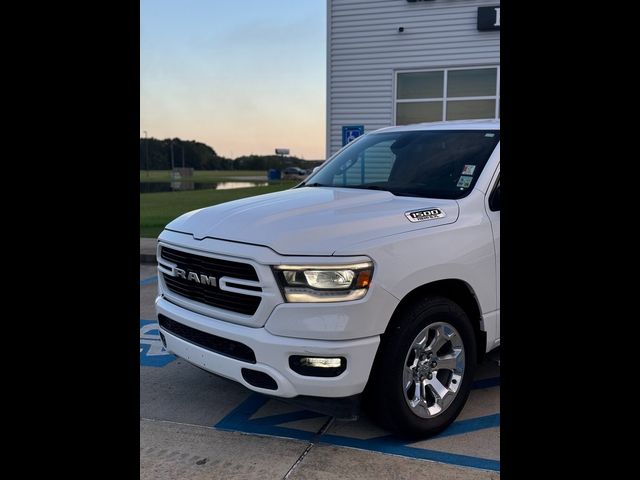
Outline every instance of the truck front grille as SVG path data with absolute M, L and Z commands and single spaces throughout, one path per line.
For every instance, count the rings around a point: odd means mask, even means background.
M 253 295 L 246 295 L 234 292 L 224 291 L 217 286 L 199 283 L 163 273 L 163 279 L 168 289 L 173 293 L 210 306 L 247 315 L 254 315 L 261 302 L 261 297 Z M 161 258 L 176 265 L 183 270 L 214 277 L 218 279 L 222 277 L 231 277 L 237 279 L 259 281 L 255 268 L 249 264 L 212 258 L 180 251 L 162 246 L 161 251 Z M 251 291 L 263 291 L 258 287 L 245 287 Z M 243 285 L 235 284 L 234 288 L 243 288 Z

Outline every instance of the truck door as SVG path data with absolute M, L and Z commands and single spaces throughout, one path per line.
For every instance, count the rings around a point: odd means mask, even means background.
M 500 184 L 500 166 L 498 165 L 486 198 L 486 208 L 487 214 L 490 220 L 492 229 L 496 259 L 496 274 L 497 310 L 497 328 L 498 338 L 500 338 L 500 209 L 501 205 Z

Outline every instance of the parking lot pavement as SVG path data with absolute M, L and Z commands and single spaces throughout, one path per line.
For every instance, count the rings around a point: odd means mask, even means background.
M 148 420 L 141 420 L 140 427 L 141 444 L 140 453 L 140 478 L 149 480 L 200 479 L 271 479 L 282 478 L 297 460 L 306 447 L 304 443 L 296 440 L 268 439 L 236 433 L 220 432 L 212 428 Z
M 155 319 L 154 302 L 157 292 L 157 269 L 155 265 L 149 264 L 140 264 L 140 318 Z
M 495 478 L 499 478 L 499 474 L 472 469 L 465 469 L 444 464 L 437 464 L 411 458 L 377 454 L 372 452 L 342 448 L 329 445 L 319 444 L 313 448 L 288 479 L 295 480 L 314 480 L 318 479 L 329 480 L 382 479 L 441 479 L 445 480 L 454 479 L 475 480 Z
M 223 478 L 262 479 L 266 478 L 319 479 L 411 478 L 476 479 L 499 478 L 500 456 L 499 353 L 481 364 L 468 404 L 454 424 L 435 438 L 414 442 L 401 441 L 378 428 L 364 416 L 354 422 L 338 421 L 255 393 L 234 382 L 214 376 L 164 351 L 159 339 L 153 304 L 157 289 L 154 265 L 140 265 L 140 454 L 141 478 Z

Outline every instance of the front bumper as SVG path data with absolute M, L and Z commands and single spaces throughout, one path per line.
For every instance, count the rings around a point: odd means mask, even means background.
M 180 307 L 159 296 L 156 300 L 156 312 L 174 321 L 200 331 L 226 339 L 239 342 L 251 348 L 255 352 L 256 363 L 251 363 L 226 356 L 196 345 L 160 328 L 166 342 L 167 349 L 176 355 L 210 372 L 235 381 L 254 391 L 278 397 L 291 398 L 299 396 L 325 397 L 334 398 L 347 397 L 361 393 L 365 388 L 380 340 L 379 335 L 353 340 L 314 340 L 277 336 L 260 327 L 250 327 L 216 319 Z M 292 355 L 343 357 L 347 358 L 347 369 L 337 377 L 312 377 L 299 375 L 289 368 L 289 357 Z M 242 368 L 265 373 L 275 381 L 276 389 L 259 388 L 248 383 L 242 375 Z

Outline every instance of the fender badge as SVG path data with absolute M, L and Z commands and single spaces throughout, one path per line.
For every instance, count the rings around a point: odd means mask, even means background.
M 405 215 L 409 221 L 414 223 L 423 221 L 427 220 L 431 220 L 445 217 L 446 215 L 441 209 L 437 208 L 431 208 L 427 209 L 417 210 L 406 212 L 405 211 Z

